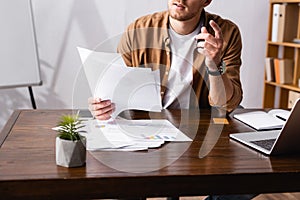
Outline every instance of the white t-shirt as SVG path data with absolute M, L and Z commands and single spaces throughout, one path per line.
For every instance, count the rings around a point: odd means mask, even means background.
M 163 103 L 163 107 L 166 108 L 170 106 L 174 102 L 171 108 L 182 109 L 187 109 L 189 108 L 191 88 L 192 87 L 193 73 L 192 67 L 193 63 L 193 54 L 196 44 L 195 37 L 200 31 L 200 26 L 191 33 L 187 35 L 181 35 L 177 33 L 170 27 L 168 31 L 169 31 L 170 39 L 171 43 L 170 44 L 172 55 L 171 66 L 168 78 L 167 90 L 164 99 Z M 175 101 L 176 97 L 178 101 Z

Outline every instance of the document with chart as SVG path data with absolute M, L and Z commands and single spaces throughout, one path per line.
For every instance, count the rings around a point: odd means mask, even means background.
M 108 121 L 101 121 L 93 119 L 84 122 L 86 126 L 86 134 L 84 135 L 87 139 L 87 150 L 93 151 L 97 150 L 106 151 L 131 151 L 146 150 L 152 148 L 157 148 L 166 142 L 190 142 L 193 140 L 187 136 L 173 125 L 172 123 L 167 120 L 162 119 L 146 120 L 133 120 L 119 119 L 119 118 L 114 120 L 112 119 Z

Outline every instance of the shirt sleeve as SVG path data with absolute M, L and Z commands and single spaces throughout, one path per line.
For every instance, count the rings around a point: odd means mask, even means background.
M 133 66 L 132 55 L 132 40 L 134 32 L 132 31 L 133 27 L 133 24 L 130 24 L 127 28 L 125 32 L 122 35 L 117 48 L 117 52 L 121 54 L 124 61 L 127 66 Z

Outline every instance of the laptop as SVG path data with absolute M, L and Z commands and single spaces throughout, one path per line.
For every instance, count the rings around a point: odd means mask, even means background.
M 245 145 L 261 152 L 267 155 L 276 155 L 294 153 L 300 153 L 300 99 L 297 99 L 291 111 L 291 113 L 286 122 L 281 130 L 262 131 L 254 132 L 234 133 L 229 135 L 230 138 L 239 142 Z

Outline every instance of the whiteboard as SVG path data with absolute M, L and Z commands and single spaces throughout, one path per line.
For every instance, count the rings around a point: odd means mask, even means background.
M 21 87 L 26 86 L 41 85 L 42 83 L 40 73 L 40 69 L 34 24 L 31 0 L 0 0 L 0 88 Z

